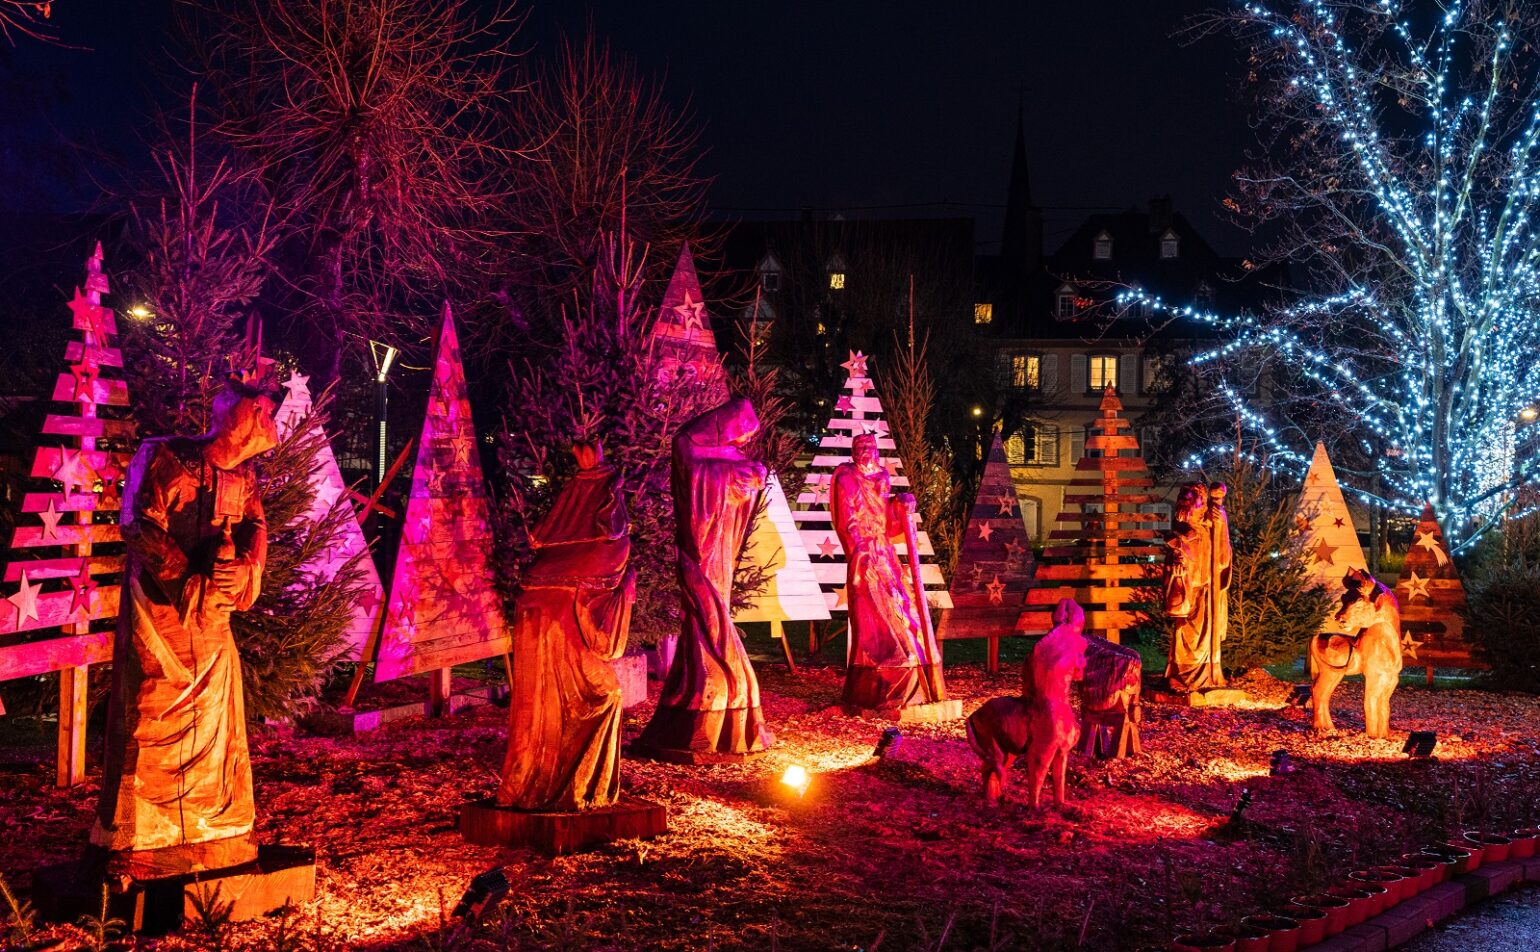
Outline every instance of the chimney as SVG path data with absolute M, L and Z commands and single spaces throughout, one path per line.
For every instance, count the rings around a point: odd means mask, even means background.
M 1149 214 L 1149 228 L 1152 233 L 1162 234 L 1171 227 L 1173 214 L 1172 200 L 1169 194 L 1152 197 L 1148 202 Z

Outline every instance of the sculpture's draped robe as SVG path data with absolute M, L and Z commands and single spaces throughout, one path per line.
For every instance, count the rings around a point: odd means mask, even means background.
M 128 550 L 115 651 L 102 792 L 91 842 L 114 853 L 114 862 L 131 875 L 145 877 L 233 865 L 255 859 L 254 808 L 239 657 L 230 624 L 230 611 L 248 609 L 259 593 L 266 550 L 266 529 L 252 465 L 246 462 L 226 471 L 205 461 L 205 439 L 173 438 L 145 440 L 128 471 L 121 531 Z M 235 547 L 236 592 L 224 595 L 206 580 L 227 524 Z
M 1190 522 L 1178 522 L 1168 543 L 1166 607 L 1174 619 L 1166 675 L 1173 690 L 1190 692 L 1225 686 L 1221 665 L 1221 645 L 1226 635 L 1231 564 L 1231 549 L 1228 523 L 1222 508 L 1216 513 L 1199 511 Z
M 864 476 L 852 462 L 835 467 L 830 504 L 835 528 L 847 559 L 846 601 L 848 606 L 849 632 L 843 704 L 864 709 L 886 710 L 947 699 L 936 643 L 922 624 L 893 543 L 904 540 L 908 515 L 904 506 L 891 496 L 889 478 L 885 470 Z
M 615 468 L 606 464 L 578 471 L 532 536 L 537 555 L 525 575 L 515 611 L 512 640 L 513 682 L 509 741 L 496 801 L 499 806 L 546 812 L 569 812 L 613 804 L 618 798 L 623 693 L 610 663 L 624 653 L 635 590 L 635 569 L 629 566 L 628 518 Z
M 763 465 L 745 458 L 734 443 L 758 429 L 758 422 L 746 400 L 734 399 L 686 424 L 673 441 L 671 479 L 676 521 L 677 568 L 682 600 L 682 631 L 676 655 L 666 677 L 658 706 L 641 739 L 644 747 L 700 753 L 743 754 L 766 750 L 774 740 L 764 721 L 756 676 L 731 618 L 730 595 L 735 565 L 747 534 L 764 477 Z

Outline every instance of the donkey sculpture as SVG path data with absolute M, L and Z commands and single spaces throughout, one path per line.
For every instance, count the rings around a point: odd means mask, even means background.
M 1353 634 L 1319 634 L 1310 641 L 1309 664 L 1313 679 L 1312 698 L 1314 729 L 1319 732 L 1334 732 L 1329 703 L 1333 693 L 1343 677 L 1362 674 L 1364 678 L 1365 735 L 1371 738 L 1386 738 L 1389 734 L 1389 704 L 1391 696 L 1398 684 L 1403 662 L 1399 607 L 1393 592 L 1364 570 L 1351 569 L 1344 578 L 1345 592 L 1335 618 L 1342 630 Z

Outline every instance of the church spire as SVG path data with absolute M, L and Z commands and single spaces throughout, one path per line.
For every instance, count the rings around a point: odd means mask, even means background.
M 1042 273 L 1043 229 L 1041 210 L 1032 201 L 1025 137 L 1024 110 L 1019 100 L 1016 129 L 1004 224 L 1000 249 L 1000 273 L 1005 282 L 1003 287 L 1013 311 L 1025 307 L 1031 299 L 1031 289 Z

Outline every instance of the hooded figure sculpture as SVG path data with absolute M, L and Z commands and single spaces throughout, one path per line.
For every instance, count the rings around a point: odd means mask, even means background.
M 757 498 L 765 485 L 766 467 L 743 456 L 742 447 L 759 431 L 759 422 L 749 401 L 738 396 L 686 423 L 673 440 L 671 483 L 675 507 L 678 572 L 682 601 L 682 636 L 655 712 L 641 736 L 640 748 L 661 759 L 701 762 L 741 759 L 765 751 L 774 741 L 763 720 L 756 676 L 731 618 L 730 595 L 735 566 L 752 521 Z
M 268 538 L 252 458 L 276 446 L 275 397 L 258 374 L 231 377 L 214 401 L 212 429 L 202 436 L 147 439 L 136 452 L 127 475 L 121 525 L 128 552 L 114 658 L 103 784 L 91 843 L 109 851 L 110 870 L 141 879 L 233 866 L 256 858 L 253 797 L 239 656 L 230 625 L 231 612 L 249 608 L 260 592 Z
M 618 799 L 622 708 L 621 686 L 610 664 L 624 653 L 636 587 L 636 570 L 630 566 L 629 522 L 616 468 L 603 462 L 602 449 L 595 443 L 574 448 L 580 469 L 531 536 L 536 558 L 524 575 L 514 618 L 512 642 L 514 660 L 509 739 L 496 805 L 534 811 L 567 812 L 611 805 Z
M 881 463 L 876 435 L 860 434 L 852 442 L 853 461 L 836 466 L 829 505 L 835 529 L 847 558 L 846 596 L 849 614 L 848 665 L 842 702 L 850 708 L 886 710 L 945 700 L 947 696 L 935 639 L 917 613 L 924 610 L 910 594 L 893 542 L 905 540 L 913 508 L 913 496 L 891 494 L 889 476 Z

